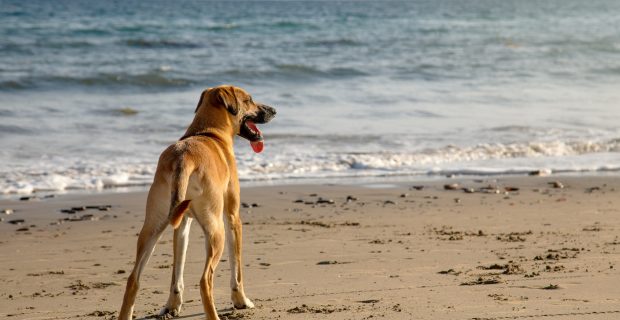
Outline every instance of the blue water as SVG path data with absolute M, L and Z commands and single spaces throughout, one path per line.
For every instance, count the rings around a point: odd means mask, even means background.
M 159 152 L 182 135 L 203 88 L 226 83 L 242 86 L 258 100 L 278 108 L 278 118 L 262 128 L 267 140 L 263 154 L 253 154 L 246 141 L 236 141 L 241 180 L 274 181 L 354 177 L 521 173 L 541 169 L 563 172 L 612 172 L 620 169 L 620 89 L 620 2 L 611 0 L 589 1 L 499 1 L 314 2 L 88 1 L 0 1 L 0 193 L 25 193 L 50 190 L 92 189 L 150 183 Z M 127 108 L 138 112 L 130 115 L 122 111 Z

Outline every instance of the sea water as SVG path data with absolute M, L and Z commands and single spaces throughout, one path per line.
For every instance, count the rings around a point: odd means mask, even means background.
M 109 187 L 148 185 L 152 180 L 159 153 L 183 135 L 203 88 L 226 84 L 244 87 L 255 99 L 278 109 L 278 116 L 269 124 L 260 126 L 265 136 L 265 150 L 260 154 L 253 153 L 247 141 L 239 138 L 235 143 L 240 180 L 258 183 L 277 183 L 382 177 L 423 177 L 456 174 L 488 175 L 519 174 L 542 169 L 554 172 L 618 172 L 620 165 L 620 1 L 608 0 L 505 1 L 501 0 L 449 1 L 445 0 L 393 2 L 387 1 L 306 2 L 100 1 L 0 1 L 0 194 L 71 190 L 97 190 Z

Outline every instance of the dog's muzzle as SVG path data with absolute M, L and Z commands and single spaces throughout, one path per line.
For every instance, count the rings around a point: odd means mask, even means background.
M 263 149 L 263 136 L 261 132 L 255 124 L 262 124 L 266 123 L 270 121 L 274 118 L 276 114 L 276 110 L 274 108 L 264 105 L 259 105 L 258 107 L 259 111 L 254 115 L 244 117 L 241 123 L 240 127 L 239 136 L 243 137 L 249 141 L 252 147 L 255 152 L 260 153 Z

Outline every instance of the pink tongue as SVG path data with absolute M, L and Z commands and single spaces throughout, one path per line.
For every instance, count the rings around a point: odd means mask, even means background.
M 254 151 L 254 152 L 258 153 L 262 152 L 263 148 L 264 148 L 264 144 L 262 140 L 258 141 L 254 141 L 250 142 L 251 146 Z M 246 121 L 246 123 L 250 129 L 251 129 L 259 134 L 261 134 L 261 133 L 257 126 L 251 121 Z
M 254 151 L 254 152 L 258 153 L 262 152 L 264 145 L 263 141 L 256 141 L 254 142 L 250 142 L 251 146 Z

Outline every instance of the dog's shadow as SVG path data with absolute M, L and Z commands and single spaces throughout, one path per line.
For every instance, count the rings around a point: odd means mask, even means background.
M 205 314 L 203 313 L 198 313 L 189 315 L 174 316 L 176 317 L 169 316 L 163 315 L 165 316 L 155 315 L 150 315 L 145 317 L 139 318 L 134 318 L 134 320 L 143 320 L 156 319 L 160 320 L 169 319 L 181 319 L 200 318 L 204 318 Z
M 188 319 L 195 318 L 204 319 L 205 313 L 196 313 L 189 315 L 182 315 L 173 317 L 169 316 L 151 315 L 145 317 L 139 318 L 134 318 L 134 320 L 142 320 L 155 319 L 159 320 L 174 319 Z M 231 308 L 226 308 L 217 313 L 221 320 L 225 320 L 237 312 L 237 309 Z

